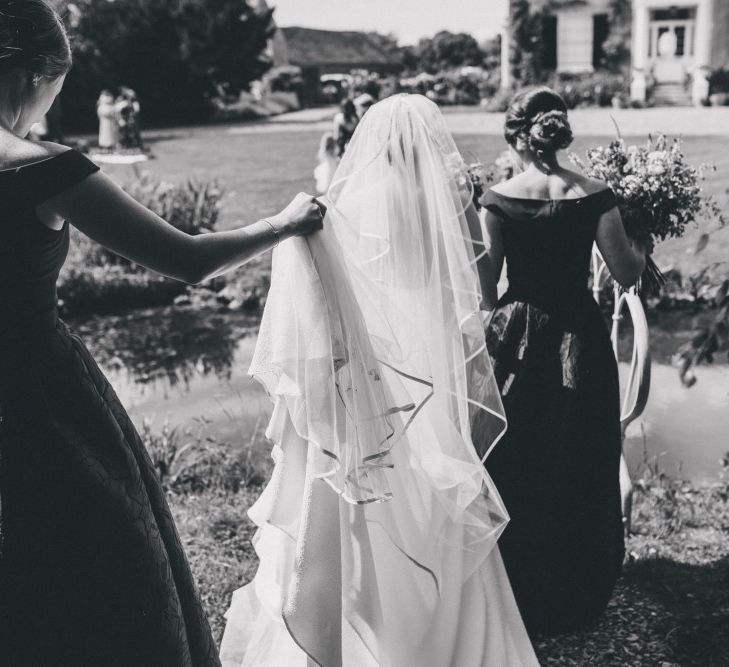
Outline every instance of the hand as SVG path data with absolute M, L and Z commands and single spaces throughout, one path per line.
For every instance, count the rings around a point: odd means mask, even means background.
M 291 236 L 304 236 L 323 229 L 323 218 L 327 208 L 312 196 L 305 193 L 299 193 L 282 212 L 272 218 L 272 222 L 281 235 L 287 238 Z

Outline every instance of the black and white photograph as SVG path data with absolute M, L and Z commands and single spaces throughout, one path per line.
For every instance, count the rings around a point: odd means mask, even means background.
M 0 667 L 729 667 L 729 0 L 0 0 Z

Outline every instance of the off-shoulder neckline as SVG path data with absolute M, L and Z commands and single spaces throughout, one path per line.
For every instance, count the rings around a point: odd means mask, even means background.
M 5 173 L 16 172 L 29 168 L 47 163 L 66 155 L 77 152 L 76 149 L 69 148 L 48 157 L 38 160 L 3 169 L 0 169 L 0 174 Z
M 589 194 L 578 197 L 552 198 L 553 199 L 543 198 L 518 197 L 507 195 L 490 188 L 488 192 L 492 193 L 497 196 L 508 200 L 522 202 L 528 202 L 545 204 L 559 202 L 573 202 L 582 201 L 607 192 L 611 192 L 611 189 L 608 187 Z

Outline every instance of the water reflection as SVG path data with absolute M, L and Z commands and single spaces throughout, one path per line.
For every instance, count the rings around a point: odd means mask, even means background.
M 647 316 L 650 332 L 650 344 L 653 363 L 650 395 L 644 414 L 628 428 L 624 448 L 630 466 L 634 473 L 640 473 L 646 464 L 657 465 L 665 473 L 701 483 L 712 483 L 717 481 L 722 456 L 729 450 L 729 368 L 724 355 L 717 357 L 717 363 L 711 366 L 701 366 L 696 369 L 697 384 L 691 388 L 684 387 L 679 378 L 678 371 L 672 364 L 672 359 L 680 347 L 692 340 L 696 331 L 708 325 L 716 315 L 713 311 L 687 309 L 676 311 L 648 311 Z M 632 350 L 631 327 L 625 326 L 620 339 L 621 379 L 625 383 Z
M 120 316 L 99 317 L 74 325 L 75 329 L 82 337 L 101 366 L 116 375 L 127 374 L 127 379 L 138 385 L 162 385 L 161 389 L 174 388 L 181 384 L 187 389 L 196 378 L 214 375 L 220 379 L 230 379 L 237 342 L 257 330 L 257 321 L 251 317 L 226 311 L 220 312 L 208 309 L 170 307 L 138 311 Z
M 646 314 L 650 332 L 650 347 L 653 361 L 662 364 L 670 364 L 673 357 L 681 346 L 691 341 L 699 330 L 709 326 L 715 317 L 715 312 L 710 310 L 699 310 L 685 309 L 670 311 L 649 310 Z M 632 349 L 632 332 L 629 323 L 621 329 L 620 348 L 620 359 L 629 360 Z M 726 364 L 727 356 L 721 355 L 717 359 L 719 366 Z M 608 317 L 606 323 L 609 327 L 611 323 Z
M 211 436 L 233 443 L 246 443 L 255 429 L 263 427 L 270 413 L 270 404 L 261 387 L 246 375 L 255 346 L 256 318 L 226 311 L 169 308 L 140 311 L 124 316 L 99 318 L 74 324 L 108 376 L 135 423 L 148 419 L 159 429 L 166 418 L 173 424 L 184 424 L 195 418 L 207 421 Z M 651 392 L 646 412 L 628 431 L 625 448 L 632 470 L 639 471 L 645 460 L 658 459 L 663 471 L 700 482 L 711 482 L 717 479 L 720 458 L 729 448 L 729 366 L 722 364 L 697 369 L 698 383 L 689 390 L 680 384 L 677 371 L 668 362 L 680 345 L 691 338 L 693 329 L 708 314 L 683 313 L 651 313 L 651 337 L 654 362 Z M 625 336 L 621 345 L 628 350 L 629 336 Z M 621 376 L 627 373 L 627 365 L 622 363 Z
M 140 428 L 145 420 L 150 422 L 153 430 L 160 430 L 166 420 L 175 425 L 189 425 L 194 420 L 205 423 L 206 436 L 234 444 L 248 442 L 252 433 L 264 427 L 270 413 L 270 402 L 259 385 L 248 378 L 247 371 L 255 346 L 258 319 L 241 313 L 211 309 L 174 307 L 150 309 L 112 317 L 99 317 L 81 322 L 69 322 L 75 331 L 80 334 L 107 376 L 135 424 Z
M 625 450 L 631 470 L 639 473 L 646 463 L 657 462 L 661 470 L 671 476 L 689 479 L 698 483 L 712 483 L 718 481 L 721 457 L 729 450 L 729 369 L 726 365 L 702 366 L 696 369 L 698 381 L 691 389 L 683 386 L 674 367 L 658 363 L 653 363 L 651 390 L 644 415 L 629 427 L 626 435 Z M 627 364 L 621 364 L 621 377 L 627 377 Z

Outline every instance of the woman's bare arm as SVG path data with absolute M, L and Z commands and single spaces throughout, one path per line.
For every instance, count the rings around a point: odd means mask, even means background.
M 504 253 L 500 218 L 488 210 L 486 210 L 485 219 L 485 227 L 486 235 L 484 239 L 486 245 L 492 277 L 493 288 L 488 295 L 487 300 L 484 292 L 485 302 L 485 308 L 488 310 L 494 310 L 498 301 L 498 285 L 503 268 L 504 260 Z
M 70 189 L 44 202 L 36 210 L 42 221 L 52 227 L 59 218 L 65 219 L 88 236 L 110 250 L 132 261 L 161 274 L 189 283 L 196 283 L 235 268 L 287 238 L 312 232 L 322 227 L 320 208 L 309 195 L 299 194 L 284 211 L 268 219 L 234 230 L 193 236 L 180 231 L 140 204 L 102 173 L 95 173 Z
M 474 253 L 477 258 L 477 267 L 483 299 L 482 308 L 492 310 L 497 300 L 497 287 L 498 277 L 495 278 L 495 273 L 491 258 L 488 250 L 488 246 L 483 236 L 483 232 L 479 215 L 473 203 L 469 203 L 466 209 L 466 218 L 474 249 Z
M 638 279 L 644 270 L 646 262 L 644 249 L 636 243 L 627 237 L 618 208 L 614 208 L 601 216 L 597 227 L 596 242 L 599 250 L 613 278 L 626 288 L 632 286 Z

